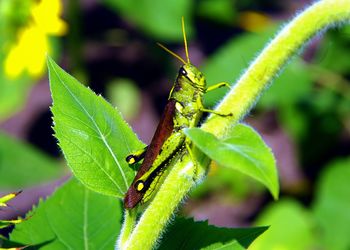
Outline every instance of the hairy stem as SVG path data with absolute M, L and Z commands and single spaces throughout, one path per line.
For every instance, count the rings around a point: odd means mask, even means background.
M 242 119 L 250 110 L 256 102 L 259 97 L 273 79 L 287 63 L 291 57 L 297 53 L 314 35 L 330 27 L 346 22 L 350 21 L 350 0 L 324 0 L 315 3 L 297 16 L 279 32 L 279 34 L 270 42 L 236 83 L 235 87 L 231 90 L 217 107 L 215 110 L 221 113 L 233 113 L 231 118 L 212 115 L 208 119 L 202 126 L 203 129 L 219 137 L 224 137 L 229 128 Z M 193 180 L 195 172 L 189 156 L 183 152 L 178 158 L 172 162 L 173 166 L 169 166 L 169 173 L 153 200 L 142 215 L 135 228 L 123 249 L 135 250 L 140 249 L 151 249 L 157 241 L 162 231 L 176 209 L 188 192 L 195 184 Z M 199 179 L 204 176 L 205 170 L 210 162 L 202 156 L 198 174 Z M 200 156 L 200 152 L 196 151 L 196 156 Z
M 204 157 L 195 171 L 189 155 L 182 152 L 175 158 L 176 165 L 172 167 L 164 182 L 154 198 L 148 207 L 143 213 L 130 237 L 123 249 L 133 250 L 140 249 L 151 249 L 157 241 L 160 234 L 172 216 L 174 212 L 185 196 L 194 185 L 194 179 L 202 178 L 205 174 L 205 168 L 201 167 L 202 165 L 206 165 L 207 159 Z
M 118 239 L 116 249 L 123 249 L 128 239 L 134 228 L 136 221 L 136 217 L 137 215 L 135 210 L 125 210 L 123 226 L 122 227 L 121 232 Z
M 350 21 L 350 0 L 324 0 L 315 3 L 302 12 L 283 28 L 251 64 L 237 82 L 234 87 L 226 96 L 217 107 L 216 110 L 222 113 L 226 113 L 230 112 L 235 115 L 231 118 L 224 118 L 212 115 L 202 126 L 205 131 L 210 132 L 219 137 L 224 137 L 227 130 L 234 124 L 241 120 L 247 114 L 257 101 L 259 97 L 284 66 L 287 64 L 291 57 L 299 52 L 300 48 L 304 45 L 315 35 L 328 28 Z

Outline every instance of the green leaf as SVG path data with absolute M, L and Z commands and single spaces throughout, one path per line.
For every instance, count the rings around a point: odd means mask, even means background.
M 313 223 L 312 218 L 309 212 L 297 202 L 292 200 L 283 200 L 273 204 L 263 211 L 257 220 L 256 225 L 271 225 L 268 231 L 251 244 L 249 250 L 279 249 L 290 250 L 318 249 L 313 247 L 315 242 L 315 238 L 313 234 Z
M 121 227 L 122 211 L 122 207 L 119 201 L 112 197 L 102 195 L 89 190 L 75 179 L 71 179 L 61 187 L 50 197 L 45 201 L 40 201 L 38 207 L 28 214 L 32 217 L 16 226 L 10 236 L 10 240 L 26 245 L 32 245 L 48 243 L 39 249 L 48 249 L 52 250 L 57 249 L 113 249 Z
M 116 196 L 122 198 L 134 176 L 134 172 L 126 163 L 125 158 L 127 155 L 143 147 L 143 145 L 122 118 L 118 111 L 114 108 L 100 96 L 95 95 L 91 90 L 82 85 L 74 78 L 60 68 L 52 59 L 48 58 L 48 64 L 53 104 L 52 109 L 54 124 L 55 136 L 58 138 L 60 146 L 70 167 L 77 178 L 88 187 L 98 192 L 108 195 Z
M 207 250 L 242 250 L 247 249 L 243 247 L 235 240 L 228 243 L 223 244 L 219 243 L 214 244 L 207 247 L 202 248 L 200 249 Z
M 242 249 L 242 246 L 246 248 L 261 234 L 267 229 L 267 227 L 245 228 L 222 228 L 209 225 L 207 221 L 195 222 L 191 219 L 177 218 L 174 224 L 171 225 L 167 230 L 159 247 L 159 250 L 172 249 L 190 250 L 195 249 Z M 235 248 L 225 248 L 230 246 L 235 246 Z
M 15 242 L 13 242 L 9 240 L 5 237 L 0 234 L 0 248 L 1 250 L 10 249 L 24 249 L 25 246 Z M 39 249 L 39 247 L 42 245 L 39 245 L 35 246 L 31 246 L 31 248 L 26 248 L 29 249 Z M 34 248 L 35 247 L 36 247 L 38 248 Z
M 0 132 L 0 188 L 18 188 L 18 189 L 40 184 L 41 183 L 58 178 L 63 175 L 62 167 L 53 159 L 49 157 L 32 146 L 23 142 L 18 141 Z
M 145 32 L 160 39 L 164 39 L 176 41 L 182 40 L 181 23 L 181 17 L 185 15 L 186 23 L 186 32 L 190 35 L 192 31 L 191 19 L 189 18 L 193 4 L 193 0 L 166 0 L 168 1 L 158 0 L 149 1 L 147 0 L 130 0 L 126 1 L 122 0 L 105 0 L 103 1 L 108 6 L 115 10 L 125 18 L 131 21 Z
M 259 181 L 268 188 L 275 199 L 277 199 L 279 190 L 278 178 L 275 160 L 270 148 L 266 145 L 260 136 L 249 126 L 242 124 L 238 124 L 232 128 L 227 135 L 227 138 L 220 140 L 210 133 L 208 133 L 198 128 L 186 129 L 185 133 L 198 148 L 211 159 L 226 167 L 237 170 Z
M 350 191 L 349 187 L 350 171 L 350 159 L 343 159 L 332 163 L 326 167 L 321 176 L 319 181 L 317 190 L 318 190 L 314 204 L 313 209 L 319 228 L 321 246 L 327 249 L 341 250 L 342 249 L 348 249 L 350 245 L 350 213 L 349 215 L 350 207 Z

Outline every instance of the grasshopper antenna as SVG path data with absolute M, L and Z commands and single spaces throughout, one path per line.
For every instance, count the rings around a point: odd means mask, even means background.
M 167 48 L 163 45 L 162 44 L 157 42 L 158 47 L 159 46 L 167 52 L 178 59 L 179 60 L 184 64 L 189 64 L 190 62 L 188 48 L 186 34 L 185 27 L 185 23 L 183 15 L 182 17 L 182 30 L 184 42 L 185 51 L 186 55 L 186 57 L 187 63 L 184 59 L 174 52 Z
M 182 16 L 182 31 L 184 40 L 184 44 L 186 56 L 187 61 L 188 65 L 190 62 L 188 48 L 186 35 L 185 26 L 184 16 Z
M 179 60 L 184 64 L 186 64 L 186 61 L 177 54 L 169 49 L 167 48 L 163 45 L 157 42 L 158 47 L 159 46 L 167 52 L 178 59 Z

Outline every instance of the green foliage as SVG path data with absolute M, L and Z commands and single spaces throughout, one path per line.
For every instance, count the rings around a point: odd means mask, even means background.
M 62 167 L 53 159 L 52 159 L 32 146 L 16 140 L 0 132 L 0 188 L 16 188 L 18 189 L 39 184 L 56 178 L 63 174 Z
M 50 197 L 45 201 L 40 201 L 39 205 L 29 214 L 30 218 L 17 226 L 10 236 L 11 241 L 15 241 L 24 245 L 33 245 L 45 243 L 41 249 L 61 249 L 65 248 L 74 249 L 113 249 L 121 226 L 122 205 L 115 198 L 102 195 L 91 191 L 85 187 L 75 179 L 71 179 L 61 187 Z
M 236 14 L 235 9 L 233 5 L 233 1 L 229 0 L 201 0 L 200 2 L 199 0 L 198 13 L 200 15 L 209 18 L 214 21 L 218 22 L 218 21 L 223 23 L 232 24 L 233 21 Z
M 349 26 L 345 26 L 337 30 L 333 30 L 326 33 L 324 39 L 322 40 L 321 47 L 318 51 L 316 56 L 316 60 L 319 64 L 321 66 L 327 69 L 340 73 L 344 73 L 344 74 L 348 73 L 350 65 L 350 61 L 348 59 L 345 55 L 348 54 L 348 50 L 349 50 L 348 46 L 350 39 L 350 30 Z
M 182 34 L 179 29 L 181 17 L 184 16 L 186 19 L 186 32 L 190 35 L 192 31 L 191 19 L 188 18 L 192 8 L 193 0 L 167 0 L 169 1 L 157 0 L 152 1 L 144 0 L 131 0 L 127 1 L 119 0 L 104 0 L 103 2 L 134 23 L 145 32 L 159 39 L 166 40 L 172 40 L 177 41 L 182 40 Z
M 0 90 L 1 88 L 0 95 L 0 121 L 4 120 L 20 110 L 24 104 L 29 90 L 31 86 L 30 80 L 23 77 L 14 80 L 10 80 L 5 77 L 2 68 L 0 68 Z M 2 62 L 1 59 L 0 57 L 0 62 Z
M 277 171 L 274 157 L 269 147 L 268 148 L 259 135 L 250 127 L 242 124 L 238 124 L 229 131 L 226 138 L 222 140 L 217 139 L 215 136 L 198 128 L 187 129 L 185 133 L 197 147 L 211 159 L 226 167 L 237 170 L 259 181 L 268 188 L 275 199 L 278 197 L 279 188 Z
M 84 185 L 96 191 L 121 198 L 132 180 L 134 174 L 124 161 L 126 154 L 143 147 L 118 113 L 101 96 L 96 96 L 59 68 L 53 61 L 49 61 L 51 84 L 54 102 L 53 110 L 56 134 L 69 165 Z M 305 154 L 315 153 L 316 157 L 323 159 L 323 153 L 331 154 L 329 148 L 334 147 L 337 155 L 341 152 L 321 133 L 312 133 L 320 130 L 328 132 L 331 136 L 347 134 L 348 118 L 350 104 L 348 80 L 337 73 L 348 73 L 349 61 L 345 56 L 348 50 L 348 36 L 339 36 L 338 31 L 328 35 L 319 54 L 320 66 L 315 67 L 298 59 L 292 59 L 286 69 L 276 80 L 259 102 L 258 111 L 275 110 L 280 123 L 300 146 L 298 152 Z M 349 248 L 349 194 L 347 182 L 350 176 L 348 168 L 349 159 L 326 166 L 315 192 L 317 197 L 310 210 L 293 200 L 286 200 L 269 206 L 258 218 L 258 225 L 271 224 L 271 229 L 261 236 L 251 249 L 298 249 L 323 248 L 340 250 Z M 112 249 L 120 229 L 122 209 L 114 197 L 104 197 L 91 192 L 74 180 L 62 187 L 48 200 L 40 203 L 29 220 L 16 227 L 11 239 L 35 248 L 52 249 L 68 248 L 77 249 L 92 248 Z M 263 183 L 277 197 L 278 185 L 274 159 L 269 149 L 251 128 L 240 125 L 230 132 L 228 138 L 220 140 L 198 129 L 188 130 L 188 134 L 207 155 L 225 166 L 212 187 L 220 189 L 223 182 L 233 189 L 246 188 L 250 183 L 232 176 L 238 174 L 231 169 L 237 169 Z M 105 0 L 106 5 L 110 6 L 147 35 L 163 40 L 182 40 L 179 24 L 182 14 L 186 17 L 186 26 L 190 26 L 192 11 L 217 23 L 229 24 L 234 15 L 232 1 L 222 0 L 184 1 L 119 1 Z M 240 229 L 225 229 L 209 226 L 204 222 L 180 219 L 170 226 L 159 247 L 163 249 L 186 247 L 208 249 L 240 249 L 249 246 L 240 239 L 253 240 L 261 233 L 254 228 L 241 231 L 242 238 L 235 235 Z M 237 79 L 248 63 L 271 37 L 272 32 L 268 31 L 263 34 L 251 34 L 232 39 L 209 59 L 203 70 L 210 84 Z M 57 165 L 49 159 L 41 160 L 41 155 L 16 146 L 10 154 L 5 149 L 9 143 L 0 136 L 0 163 L 6 162 L 5 174 L 0 171 L 0 186 L 11 180 L 11 187 L 31 185 L 33 180 L 46 180 L 55 176 L 57 168 L 51 172 L 51 166 Z M 29 81 L 25 78 L 13 82 L 6 80 L 0 71 L 0 120 L 7 117 L 20 108 L 30 87 Z M 207 104 L 212 105 L 223 96 L 224 90 L 208 93 Z M 120 89 L 109 90 L 111 94 L 124 95 Z M 135 102 L 130 98 L 124 104 L 129 109 Z M 307 139 L 312 141 L 312 146 L 302 143 Z M 15 172 L 14 166 L 19 167 L 21 173 Z M 316 139 L 322 138 L 322 143 L 317 143 Z M 321 67 L 337 71 L 329 72 Z M 127 115 L 134 111 L 126 109 Z M 1 44 L 5 38 L 0 35 Z M 301 190 L 303 195 L 309 190 Z M 102 208 L 109 211 L 101 213 Z M 106 222 L 114 225 L 107 227 Z M 272 65 L 265 64 L 266 69 Z M 258 82 L 264 79 L 253 79 Z M 317 88 L 311 85 L 316 82 Z M 316 168 L 324 167 L 323 163 Z M 243 103 L 235 102 L 237 106 Z M 321 152 L 320 147 L 326 147 Z
M 268 231 L 265 233 L 255 241 L 253 243 L 249 249 L 254 250 L 274 249 L 299 250 L 312 249 L 315 243 L 313 233 L 314 224 L 313 223 L 311 214 L 297 202 L 292 200 L 282 200 L 277 203 L 271 205 L 261 213 L 256 223 L 258 225 L 271 225 Z
M 138 88 L 135 85 L 135 83 L 128 79 L 116 79 L 109 83 L 107 87 L 107 98 L 111 103 L 114 106 L 118 109 L 126 120 L 129 120 L 136 117 L 140 109 L 141 101 L 141 95 Z
M 52 59 L 48 59 L 49 75 L 53 101 L 52 112 L 53 114 L 55 135 L 70 167 L 77 178 L 87 186 L 95 191 L 105 194 L 119 197 L 123 197 L 134 176 L 134 172 L 126 163 L 125 158 L 127 155 L 143 147 L 142 143 L 138 139 L 116 110 L 100 96 L 95 95 L 93 92 L 82 85 L 75 79 L 61 69 Z
M 350 241 L 349 237 L 350 233 L 350 213 L 349 215 L 350 207 L 350 191 L 349 187 L 350 171 L 349 164 L 350 166 L 350 159 L 343 159 L 330 164 L 327 167 L 323 172 L 320 178 L 318 185 L 316 199 L 314 203 L 313 209 L 319 228 L 318 233 L 319 231 L 320 244 L 326 249 L 343 250 L 348 249 L 350 245 Z
M 266 93 L 262 97 L 258 104 L 258 109 L 263 110 L 279 110 L 277 115 L 282 124 L 297 138 L 304 136 L 307 128 L 306 126 L 305 117 L 301 111 L 300 105 L 304 100 L 308 100 L 310 94 L 312 90 L 312 79 L 306 64 L 299 58 L 294 58 L 281 74 L 274 82 Z
M 0 62 L 1 67 L 0 68 L 0 121 L 4 120 L 9 117 L 16 112 L 19 111 L 25 102 L 27 94 L 30 88 L 31 84 L 30 79 L 24 76 L 14 79 L 9 79 L 5 76 L 4 67 L 3 67 L 6 54 L 4 49 L 7 44 L 11 41 L 10 36 L 11 32 L 8 28 L 8 24 L 5 18 L 7 16 L 0 13 Z M 5 1 L 0 4 L 0 12 L 3 7 L 5 3 L 10 1 Z
M 5 220 L 0 220 L 0 229 L 2 229 L 10 226 L 14 224 L 11 223 L 11 221 Z
M 15 242 L 10 241 L 6 238 L 1 235 L 0 236 L 0 249 L 4 250 L 3 249 L 12 248 L 19 247 L 17 248 L 24 246 Z
M 264 188 L 260 182 L 257 182 L 248 176 L 238 171 L 234 171 L 230 168 L 220 167 L 216 162 L 212 162 L 208 175 L 205 181 L 199 185 L 194 188 L 191 192 L 191 198 L 200 200 L 200 198 L 205 198 L 209 194 L 215 194 L 215 195 L 223 198 L 230 197 L 230 200 L 239 201 L 243 201 L 250 193 L 255 192 L 263 192 Z
M 87 187 L 101 193 L 122 197 L 133 176 L 133 172 L 127 165 L 124 159 L 129 153 L 142 147 L 142 145 L 115 109 L 110 106 L 102 97 L 96 95 L 64 71 L 49 58 L 48 63 L 51 88 L 53 99 L 54 128 L 61 147 L 64 153 L 68 163 L 76 177 Z M 73 248 L 81 248 L 81 242 L 72 243 L 74 234 L 63 234 L 73 225 L 69 224 L 76 219 L 72 216 L 63 220 L 59 214 L 63 208 L 58 206 L 53 209 L 54 205 L 58 200 L 67 201 L 63 206 L 67 209 L 71 207 L 69 200 L 87 199 L 80 196 L 86 193 L 91 194 L 86 190 L 82 193 L 75 194 L 72 189 L 81 190 L 75 180 L 68 184 L 57 192 L 54 196 L 44 203 L 40 204 L 38 209 L 34 211 L 35 216 L 30 220 L 32 224 L 23 223 L 11 236 L 14 241 L 26 244 L 37 244 L 52 240 L 47 246 L 59 248 L 62 243 L 54 238 L 64 239 L 63 242 L 69 242 Z M 181 222 L 185 227 L 198 231 L 198 237 L 209 232 L 213 236 L 206 241 L 199 241 L 195 239 L 188 241 L 189 246 L 195 246 L 199 244 L 207 249 L 228 248 L 241 249 L 240 245 L 244 246 L 249 245 L 251 241 L 266 229 L 223 229 L 212 227 L 207 227 L 206 223 Z M 259 145 L 261 139 L 252 134 L 252 130 L 240 124 L 235 131 L 244 136 L 253 147 Z M 53 228 L 34 239 L 30 239 L 27 234 L 28 229 L 22 229 L 27 225 L 33 230 L 37 227 L 43 227 L 49 224 Z M 264 160 L 274 162 L 265 151 L 269 149 L 264 145 L 260 145 Z M 52 209 L 52 216 L 43 216 L 40 209 L 47 210 Z M 231 133 L 227 142 L 235 143 L 235 134 Z M 88 243 L 98 246 L 94 241 L 84 236 Z M 90 209 L 97 209 L 95 202 L 91 202 Z M 275 196 L 277 187 L 275 184 L 274 188 Z M 124 174 L 127 179 L 120 178 Z M 249 175 L 256 177 L 257 173 Z M 99 218 L 100 222 L 108 219 L 103 219 Z M 73 195 L 80 195 L 76 199 Z M 83 207 L 78 211 L 85 211 Z M 120 168 L 114 167 L 120 164 Z M 82 224 L 76 221 L 73 223 Z M 117 212 L 121 217 L 121 212 Z M 95 228 L 95 223 L 91 222 Z M 81 229 L 76 232 L 78 234 Z
M 305 119 L 305 115 L 300 107 L 300 103 L 305 100 L 310 100 L 310 94 L 312 90 L 312 78 L 310 74 L 310 70 L 302 60 L 298 58 L 293 58 L 286 67 L 274 81 L 268 90 L 261 96 L 261 100 L 257 104 L 257 109 L 262 110 L 271 109 L 279 111 L 277 115 L 282 124 L 295 136 L 299 138 L 305 134 L 307 128 Z M 242 69 L 247 68 L 248 64 L 261 49 L 270 40 L 277 28 L 271 27 L 263 32 L 250 34 L 246 33 L 236 38 L 231 39 L 210 57 L 202 68 L 205 73 L 209 85 L 222 81 L 232 82 L 233 79 L 238 79 L 242 72 Z M 224 94 L 227 91 L 223 89 L 217 91 L 208 93 L 205 97 L 206 105 L 213 106 Z M 255 79 L 259 81 L 262 79 Z
M 274 82 L 266 93 L 264 94 L 259 102 L 259 107 L 267 109 L 278 107 L 286 107 L 284 106 L 294 105 L 296 101 L 306 97 L 309 92 L 311 91 L 312 87 L 311 77 L 306 65 L 300 58 L 296 58 L 290 62 L 290 63 L 283 72 Z
M 272 29 L 262 33 L 244 34 L 236 38 L 230 40 L 213 54 L 205 63 L 201 68 L 205 75 L 209 86 L 221 81 L 230 82 L 237 79 L 257 53 L 269 40 L 276 30 L 276 28 Z M 221 99 L 227 90 L 223 89 L 222 90 L 212 91 L 205 95 L 206 106 L 213 106 L 217 101 Z
M 8 54 L 10 49 L 17 41 L 19 33 L 23 27 L 27 25 L 30 18 L 30 13 L 32 2 L 32 0 L 1 0 L 0 3 L 0 122 L 3 121 L 12 116 L 17 112 L 21 110 L 26 102 L 27 97 L 30 90 L 38 79 L 34 79 L 26 73 L 24 73 L 17 77 L 13 78 L 6 75 L 4 71 L 5 59 Z M 59 49 L 59 44 L 58 39 L 51 38 L 49 42 L 52 55 L 58 55 Z
M 158 249 L 160 250 L 164 249 L 180 249 L 184 250 L 199 249 L 242 249 L 246 248 L 261 234 L 267 229 L 267 227 L 245 228 L 221 228 L 210 225 L 206 222 L 196 222 L 191 219 L 178 218 L 169 228 L 160 245 Z

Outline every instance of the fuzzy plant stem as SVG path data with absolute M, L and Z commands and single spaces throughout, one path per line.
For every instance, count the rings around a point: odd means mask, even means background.
M 194 183 L 195 173 L 192 162 L 187 154 L 184 154 L 178 157 L 182 158 L 181 162 L 173 166 L 161 187 L 152 201 L 142 215 L 128 240 L 122 249 L 136 250 L 137 249 L 151 249 L 156 244 L 160 234 L 164 229 L 169 220 L 174 213 L 177 207 L 181 202 L 192 187 Z M 199 167 L 195 176 L 204 176 L 205 172 L 203 167 Z
M 232 112 L 235 115 L 230 118 L 224 118 L 217 116 L 210 116 L 208 120 L 202 125 L 202 129 L 212 133 L 219 137 L 224 137 L 227 130 L 233 125 L 239 121 L 247 114 L 257 101 L 259 97 L 281 70 L 286 65 L 293 55 L 297 54 L 304 45 L 313 37 L 317 34 L 329 28 L 349 23 L 350 19 L 350 0 L 323 0 L 313 4 L 298 15 L 279 32 L 276 36 L 264 49 L 257 57 L 236 83 L 234 87 L 226 96 L 216 108 L 216 110 L 222 113 Z
M 117 249 L 123 249 L 125 244 L 126 244 L 130 234 L 131 234 L 136 222 L 136 220 L 137 214 L 135 210 L 125 210 L 124 217 L 124 219 L 120 235 L 119 235 L 117 243 Z
M 324 0 L 315 3 L 302 12 L 283 28 L 252 63 L 251 65 L 240 78 L 233 89 L 229 92 L 216 109 L 219 113 L 231 113 L 234 115 L 230 118 L 224 118 L 214 115 L 209 117 L 207 121 L 202 125 L 202 129 L 212 133 L 218 137 L 224 137 L 226 132 L 246 115 L 254 105 L 261 94 L 291 58 L 294 55 L 316 34 L 328 28 L 343 24 L 350 21 L 350 0 Z M 128 250 L 151 249 L 155 245 L 161 233 L 176 209 L 188 192 L 195 184 L 193 180 L 194 174 L 194 167 L 188 154 L 184 154 L 179 162 L 173 161 L 174 166 L 169 166 L 169 173 L 153 200 L 145 210 L 125 244 L 119 248 Z M 197 175 L 199 178 L 205 175 L 205 169 L 208 165 L 209 161 L 202 160 Z

